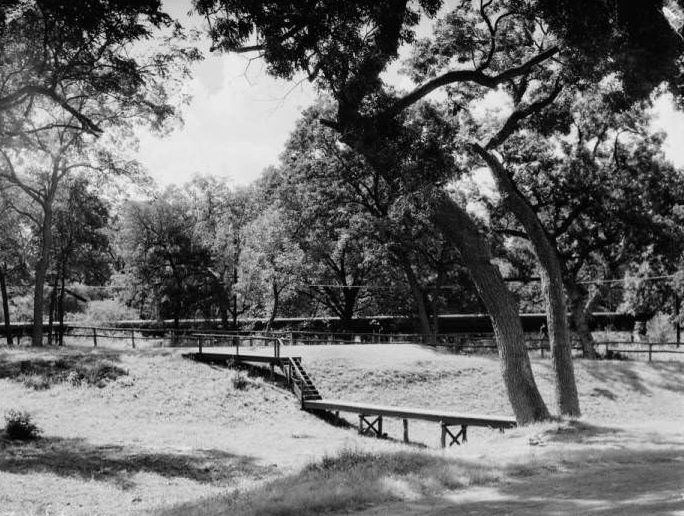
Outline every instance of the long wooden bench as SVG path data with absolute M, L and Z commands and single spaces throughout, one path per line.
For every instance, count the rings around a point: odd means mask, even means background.
M 307 410 L 325 410 L 337 412 L 359 413 L 359 434 L 383 436 L 382 425 L 383 416 L 403 419 L 404 431 L 404 442 L 408 442 L 408 420 L 413 419 L 439 422 L 441 427 L 441 446 L 446 448 L 448 435 L 451 439 L 449 445 L 460 444 L 467 441 L 467 426 L 475 426 L 499 429 L 502 430 L 516 427 L 516 420 L 510 417 L 473 414 L 465 414 L 410 407 L 388 406 L 328 399 L 320 400 L 303 400 L 302 407 Z M 450 430 L 450 426 L 460 426 L 460 430 L 455 434 Z

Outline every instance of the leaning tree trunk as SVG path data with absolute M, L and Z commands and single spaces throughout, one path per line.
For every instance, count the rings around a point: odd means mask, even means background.
M 50 250 L 52 245 L 52 203 L 51 199 L 47 199 L 44 204 L 44 215 L 43 226 L 41 229 L 41 250 L 40 255 L 35 267 L 35 282 L 34 295 L 33 318 L 33 325 L 32 346 L 43 346 L 43 323 L 44 301 L 44 294 L 45 282 L 49 265 Z
M 560 414 L 576 418 L 581 415 L 572 358 L 572 350 L 567 318 L 567 312 L 560 259 L 555 247 L 534 210 L 520 192 L 503 166 L 495 156 L 479 145 L 473 145 L 474 150 L 486 161 L 495 179 L 504 204 L 514 215 L 523 227 L 531 243 L 539 264 L 542 289 L 546 302 L 546 311 L 552 362 L 555 378 L 556 403 Z
M 455 244 L 465 265 L 469 270 L 478 293 L 486 307 L 492 322 L 500 358 L 503 378 L 507 393 L 517 421 L 522 424 L 546 420 L 551 417 L 536 385 L 524 339 L 522 327 L 514 298 L 508 290 L 498 269 L 491 261 L 489 249 L 481 233 L 466 212 L 445 194 L 441 194 L 434 203 L 431 217 L 433 222 L 446 238 Z
M 4 323 L 5 328 L 7 345 L 12 347 L 13 343 L 13 340 L 11 332 L 11 327 L 9 307 L 9 300 L 7 287 L 6 282 L 5 269 L 2 267 L 0 267 L 0 296 L 2 296 L 2 304 Z
M 595 343 L 589 325 L 589 318 L 595 295 L 591 295 L 582 287 L 573 281 L 567 283 L 570 311 L 571 325 L 576 334 L 579 339 L 583 352 L 584 358 L 593 360 L 598 358 L 595 347 Z

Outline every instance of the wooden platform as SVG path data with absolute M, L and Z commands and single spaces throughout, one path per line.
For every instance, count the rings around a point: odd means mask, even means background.
M 272 378 L 274 374 L 274 368 L 279 367 L 285 374 L 288 386 L 291 387 L 300 402 L 302 409 L 310 411 L 330 411 L 335 413 L 348 412 L 359 414 L 359 433 L 365 435 L 374 435 L 380 438 L 387 436 L 383 431 L 383 416 L 403 419 L 403 441 L 409 443 L 409 419 L 437 422 L 441 425 L 441 445 L 446 448 L 448 435 L 451 439 L 448 445 L 461 444 L 467 441 L 467 426 L 474 426 L 492 428 L 503 430 L 517 426 L 515 419 L 505 416 L 458 413 L 430 409 L 396 406 L 390 406 L 330 399 L 322 399 L 311 378 L 302 365 L 300 357 L 280 357 L 280 345 L 274 345 L 274 353 L 269 355 L 245 351 L 235 348 L 214 349 L 209 353 L 199 347 L 197 351 L 183 354 L 184 357 L 198 361 L 212 363 L 240 362 L 269 364 Z M 453 434 L 450 428 L 454 426 L 460 426 L 460 430 Z
M 447 447 L 447 435 L 450 439 L 449 446 L 455 444 L 459 445 L 467 441 L 467 426 L 477 426 L 498 429 L 502 431 L 516 426 L 516 420 L 510 417 L 472 414 L 463 414 L 429 409 L 395 406 L 388 406 L 337 400 L 321 399 L 323 400 L 303 400 L 302 405 L 305 410 L 325 410 L 338 412 L 350 412 L 359 414 L 359 433 L 363 435 L 374 435 L 381 438 L 387 436 L 383 432 L 383 417 L 394 417 L 403 419 L 403 441 L 409 443 L 409 429 L 408 420 L 413 419 L 439 422 L 441 429 L 441 447 Z M 460 426 L 460 430 L 454 433 L 450 430 L 451 426 Z
M 288 363 L 291 357 L 276 357 L 272 355 L 268 355 L 245 352 L 236 353 L 222 352 L 193 352 L 183 354 L 182 357 L 204 362 L 226 362 L 230 361 L 239 362 L 265 363 L 279 366 Z
M 446 423 L 448 425 L 468 425 L 504 429 L 516 427 L 516 422 L 514 418 L 499 416 L 471 414 L 464 414 L 426 409 L 407 407 L 378 405 L 337 400 L 324 399 L 312 401 L 304 401 L 304 408 L 311 410 L 326 410 L 401 418 L 423 420 Z

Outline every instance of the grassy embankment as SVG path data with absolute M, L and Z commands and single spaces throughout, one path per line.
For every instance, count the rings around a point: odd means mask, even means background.
M 412 448 L 392 440 L 359 438 L 353 429 L 332 426 L 299 410 L 292 396 L 257 376 L 181 360 L 174 351 L 18 350 L 0 352 L 0 414 L 15 408 L 29 411 L 43 431 L 43 439 L 25 444 L 0 440 L 0 514 L 121 514 L 153 511 L 174 514 L 315 514 L 325 511 L 366 511 L 371 514 L 422 513 L 457 506 L 484 514 L 505 508 L 515 513 L 544 512 L 544 504 L 574 512 L 615 506 L 628 513 L 630 499 L 643 513 L 677 508 L 684 453 L 684 369 L 681 363 L 577 362 L 577 375 L 585 415 L 582 422 L 552 424 L 500 433 L 474 428 L 467 446 L 438 450 L 439 425 L 411 422 Z M 495 357 L 442 355 L 414 346 L 327 346 L 285 350 L 301 356 L 322 393 L 347 399 L 485 413 L 508 413 Z M 545 398 L 551 401 L 551 373 L 549 360 L 534 359 L 534 369 Z M 401 421 L 388 420 L 384 427 L 391 437 L 401 437 Z

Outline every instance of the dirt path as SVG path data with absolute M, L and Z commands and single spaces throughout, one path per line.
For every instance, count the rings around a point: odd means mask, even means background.
M 631 460 L 615 462 L 603 462 L 583 467 L 577 464 L 567 471 L 540 475 L 524 476 L 497 486 L 487 487 L 476 487 L 448 494 L 442 497 L 375 507 L 360 513 L 366 515 L 478 515 L 573 515 L 578 514 L 623 515 L 684 515 L 684 448 L 677 448 L 667 452 L 634 452 Z

